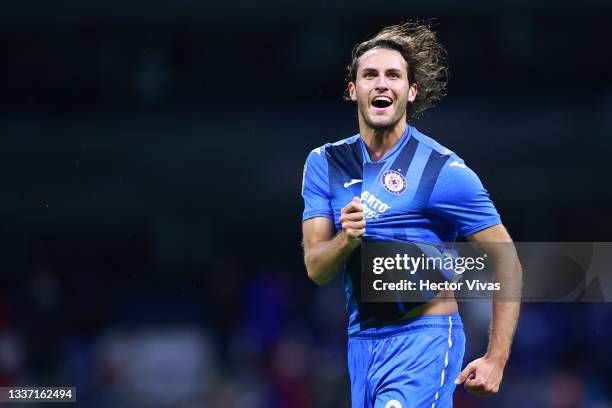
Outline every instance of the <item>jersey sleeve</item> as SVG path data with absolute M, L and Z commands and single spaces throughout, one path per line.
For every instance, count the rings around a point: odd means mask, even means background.
M 328 167 L 323 148 L 319 148 L 312 151 L 307 158 L 304 168 L 302 187 L 302 194 L 304 201 L 304 210 L 302 220 L 304 221 L 308 219 L 321 216 L 329 218 L 333 220 L 333 213 L 331 205 L 331 197 L 329 188 Z
M 482 183 L 474 171 L 467 167 L 461 159 L 455 156 L 451 156 L 442 169 L 430 199 L 430 207 L 431 211 L 447 220 L 455 227 L 459 236 L 466 236 L 501 223 L 501 218 Z

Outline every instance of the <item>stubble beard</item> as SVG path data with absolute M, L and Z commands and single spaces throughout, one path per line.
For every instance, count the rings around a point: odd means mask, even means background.
M 400 107 L 404 104 L 396 104 L 393 114 L 389 120 L 382 122 L 377 123 L 372 120 L 369 115 L 368 110 L 368 105 L 366 101 L 366 103 L 358 102 L 358 109 L 359 113 L 368 127 L 372 129 L 376 132 L 380 132 L 390 130 L 394 128 L 401 119 L 404 111 Z

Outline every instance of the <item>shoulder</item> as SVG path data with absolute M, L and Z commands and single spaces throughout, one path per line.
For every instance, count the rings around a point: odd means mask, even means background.
M 454 156 L 458 158 L 455 152 L 446 147 L 442 145 L 434 139 L 422 133 L 418 130 L 412 126 L 411 136 L 421 144 L 425 146 L 431 150 L 442 156 L 446 156 L 450 157 Z
M 437 188 L 442 186 L 453 189 L 458 188 L 463 189 L 473 187 L 479 187 L 481 183 L 474 171 L 468 167 L 462 158 L 452 150 L 444 146 L 432 138 L 413 128 L 412 133 L 413 137 L 428 150 L 436 156 L 436 161 L 440 164 L 437 182 Z
M 307 159 L 307 163 L 322 164 L 330 154 L 332 154 L 336 151 L 340 150 L 349 149 L 353 146 L 358 142 L 360 135 L 358 134 L 340 140 L 335 142 L 325 143 L 324 145 L 317 147 L 310 151 Z
M 471 175 L 471 170 L 468 169 L 462 158 L 452 150 L 444 146 L 432 138 L 422 133 L 416 129 L 412 127 L 412 136 L 418 141 L 422 151 L 421 154 L 429 159 L 427 160 L 432 164 L 431 169 L 442 178 L 460 178 L 465 177 L 466 173 Z M 452 170 L 469 170 L 467 171 L 454 171 Z
M 324 157 L 327 152 L 343 147 L 347 147 L 355 143 L 359 140 L 360 135 L 358 134 L 333 142 L 327 143 L 312 150 L 310 154 L 311 155 L 315 154 Z

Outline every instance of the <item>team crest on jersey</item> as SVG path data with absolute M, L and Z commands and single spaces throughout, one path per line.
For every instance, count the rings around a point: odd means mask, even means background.
M 400 172 L 393 170 L 388 170 L 382 174 L 381 181 L 385 189 L 390 193 L 395 195 L 399 195 L 403 193 L 406 189 L 406 181 L 404 177 Z

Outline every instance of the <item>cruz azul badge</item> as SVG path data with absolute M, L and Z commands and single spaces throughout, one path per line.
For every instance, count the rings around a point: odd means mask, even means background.
M 386 190 L 390 193 L 395 195 L 399 195 L 403 193 L 406 189 L 406 181 L 404 177 L 400 172 L 393 170 L 388 170 L 383 173 L 381 179 L 383 185 Z

